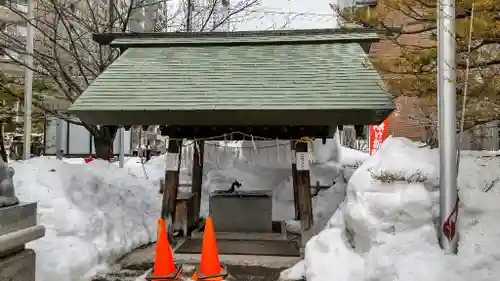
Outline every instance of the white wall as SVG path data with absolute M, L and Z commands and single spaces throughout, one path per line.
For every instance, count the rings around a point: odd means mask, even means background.
M 94 154 L 95 152 L 93 141 L 93 138 L 86 128 L 62 121 L 62 145 L 63 153 L 67 155 L 76 155 L 80 154 L 87 155 Z M 56 120 L 51 118 L 48 122 L 45 134 L 45 154 L 49 155 L 56 154 Z M 131 155 L 131 131 L 125 131 L 124 140 L 125 138 L 125 155 Z M 114 141 L 114 152 L 116 155 L 119 151 L 119 141 L 117 136 Z M 68 136 L 68 129 L 69 131 L 69 139 Z

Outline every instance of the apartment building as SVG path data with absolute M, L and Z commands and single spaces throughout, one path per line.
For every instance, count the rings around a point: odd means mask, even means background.
M 147 32 L 154 31 L 157 25 L 162 21 L 166 20 L 167 16 L 167 3 L 169 0 L 162 1 L 148 0 L 139 1 L 125 0 L 90 0 L 89 2 L 76 0 L 60 1 L 60 8 L 63 8 L 70 12 L 74 13 L 75 22 L 80 21 L 90 21 L 90 17 L 105 24 L 109 22 L 110 16 L 120 17 L 124 17 L 132 4 L 134 8 L 128 23 L 128 31 L 137 32 Z M 13 10 L 23 13 L 27 12 L 27 0 L 0 0 L 0 27 L 21 38 L 25 38 L 26 34 L 26 23 Z M 44 17 L 41 21 L 48 21 L 46 17 L 53 17 L 53 10 L 46 9 L 42 6 L 37 6 L 35 14 L 39 17 Z M 1 54 L 6 50 L 0 50 L 0 59 L 6 60 Z M 39 2 L 32 0 L 35 4 Z M 114 9 L 111 8 L 113 4 Z
M 90 48 L 98 45 L 92 44 L 84 46 L 86 41 L 91 41 L 91 34 L 84 24 L 99 25 L 99 31 L 106 31 L 105 25 L 109 25 L 110 16 L 124 17 L 133 2 L 134 9 L 128 22 L 127 31 L 136 32 L 155 31 L 157 24 L 166 18 L 166 1 L 140 0 L 140 7 L 135 6 L 138 1 L 124 0 L 92 0 L 88 1 L 70 0 L 58 1 L 58 9 L 63 9 L 70 16 L 65 20 L 73 20 L 74 28 L 70 33 L 75 36 L 85 36 L 85 39 L 77 43 L 84 47 L 79 53 L 94 52 Z M 28 0 L 0 0 L 0 28 L 2 28 L 2 40 L 6 39 L 7 34 L 14 37 L 22 43 L 12 47 L 13 41 L 9 39 L 1 42 L 9 44 L 2 44 L 0 50 L 0 71 L 6 75 L 23 79 L 24 75 L 24 68 L 18 62 L 23 59 L 17 55 L 25 48 L 26 36 L 26 23 L 18 13 L 26 15 Z M 51 54 L 54 48 L 47 39 L 48 34 L 42 35 L 42 30 L 46 27 L 49 34 L 57 35 L 53 32 L 55 16 L 54 7 L 45 7 L 43 3 L 33 0 L 35 5 L 35 15 L 38 21 L 38 26 L 35 30 L 35 50 L 40 51 L 48 47 L 46 54 Z M 64 68 L 69 75 L 81 75 L 81 71 L 76 69 L 74 57 L 64 52 L 59 52 L 57 61 L 62 64 L 59 68 Z M 67 29 L 60 22 L 61 27 L 57 34 L 62 39 L 57 42 L 62 46 L 69 47 Z M 22 131 L 7 133 L 6 143 L 19 143 L 22 139 Z M 64 99 L 55 99 L 53 108 L 64 107 L 68 102 Z M 18 102 L 11 106 L 19 109 L 22 105 Z M 22 122 L 22 118 L 17 117 L 14 121 Z M 85 26 L 79 30 L 79 25 Z M 115 9 L 110 9 L 113 4 Z M 91 61 L 91 54 L 88 59 Z M 44 68 L 44 65 L 38 67 Z
M 6 32 L 18 38 L 23 41 L 26 37 L 26 26 L 25 24 L 16 13 L 13 12 L 12 9 L 16 9 L 22 12 L 26 12 L 26 0 L 0 0 L 0 28 L 2 32 Z M 2 70 L 6 70 L 13 73 L 17 76 L 21 75 L 22 72 L 20 68 L 12 63 L 12 61 L 8 55 L 17 56 L 17 54 L 7 49 L 0 46 L 0 67 Z
M 167 4 L 163 11 L 167 20 L 163 20 L 164 25 L 164 29 L 160 31 L 173 32 L 180 32 L 188 30 L 188 16 L 191 31 L 228 31 L 234 29 L 231 20 L 226 20 L 227 15 L 229 15 L 231 11 L 231 0 L 214 1 L 212 0 L 171 0 L 166 3 Z M 188 9 L 188 4 L 190 4 L 190 9 Z
M 35 28 L 35 49 L 50 55 L 54 50 L 54 45 L 47 42 L 49 37 L 57 36 L 59 46 L 68 45 L 66 49 L 70 49 L 76 45 L 71 46 L 68 38 L 70 33 L 74 36 L 79 38 L 76 47 L 80 45 L 84 51 L 80 50 L 81 53 L 95 53 L 99 51 L 87 49 L 93 46 L 97 48 L 96 44 L 85 43 L 92 40 L 92 32 L 104 32 L 109 24 L 111 16 L 120 17 L 125 17 L 132 2 L 134 8 L 127 25 L 127 31 L 140 32 L 155 30 L 158 21 L 165 19 L 166 15 L 166 1 L 142 0 L 139 7 L 135 6 L 138 1 L 126 0 L 93 0 L 87 1 L 73 0 L 59 1 L 56 8 L 64 12 L 66 17 L 63 21 L 73 21 L 70 29 L 59 21 L 55 23 L 56 15 L 54 8 L 49 4 L 44 4 L 35 0 L 28 1 L 34 1 L 35 9 L 34 13 L 37 20 L 37 28 Z M 7 75 L 22 78 L 24 74 L 24 68 L 17 63 L 23 59 L 19 55 L 25 48 L 27 31 L 26 24 L 23 19 L 27 9 L 28 0 L 0 0 L 0 23 L 2 44 L 0 46 L 0 70 Z M 70 75 L 82 75 L 77 71 L 72 71 L 75 63 L 71 53 L 61 51 L 57 56 Z M 55 24 L 59 24 L 57 31 L 53 31 Z M 41 51 L 46 48 L 47 52 Z M 112 5 L 116 8 L 111 9 Z
M 133 13 L 130 18 L 129 22 L 128 31 L 133 32 L 153 32 L 164 31 L 164 22 L 168 20 L 167 12 L 168 8 L 168 4 L 169 0 L 164 1 L 146 0 L 141 2 L 140 7 L 135 8 Z M 118 0 L 117 6 L 122 14 L 126 14 L 127 9 L 130 7 L 131 0 Z

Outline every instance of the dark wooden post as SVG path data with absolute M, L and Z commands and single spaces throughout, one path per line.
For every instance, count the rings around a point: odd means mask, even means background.
M 303 233 L 311 229 L 313 222 L 312 201 L 310 180 L 309 163 L 308 147 L 307 143 L 301 142 L 297 142 L 296 148 L 297 174 L 297 179 L 299 204 L 301 227 Z
M 296 220 L 300 220 L 300 209 L 299 205 L 298 188 L 297 168 L 296 161 L 296 141 L 291 141 L 291 147 L 292 177 L 293 188 L 294 202 L 294 209 L 295 213 L 294 218 Z
M 201 205 L 202 186 L 203 182 L 203 178 L 204 146 L 204 141 L 198 141 L 193 152 L 193 156 L 192 179 L 192 192 L 195 196 L 194 209 L 195 221 L 197 222 L 199 221 Z
M 169 220 L 173 224 L 167 226 L 167 232 L 173 232 L 173 226 L 175 222 L 175 218 L 176 200 L 178 191 L 179 181 L 180 155 L 181 151 L 180 146 L 181 142 L 177 140 L 169 140 L 168 148 L 167 153 L 167 163 L 165 175 L 165 184 L 163 196 L 162 209 L 161 217 L 165 220 L 168 225 Z

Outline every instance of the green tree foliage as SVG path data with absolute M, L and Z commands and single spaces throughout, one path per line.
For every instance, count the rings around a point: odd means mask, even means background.
M 345 21 L 379 30 L 386 40 L 390 40 L 395 46 L 390 55 L 383 55 L 390 50 L 382 50 L 373 59 L 373 63 L 385 78 L 389 89 L 396 96 L 418 97 L 425 112 L 420 116 L 415 116 L 425 125 L 435 127 L 436 106 L 437 50 L 436 46 L 437 34 L 437 0 L 378 0 L 377 6 L 370 8 L 366 7 L 358 8 L 349 7 L 339 11 Z M 500 120 L 500 0 L 456 0 L 456 10 L 457 92 L 457 116 L 459 121 L 462 114 L 462 100 L 466 82 L 468 86 L 465 120 L 465 129 L 496 120 Z M 472 21 L 472 41 L 469 40 Z M 466 80 L 467 67 L 470 74 Z M 469 59 L 469 67 L 466 66 Z

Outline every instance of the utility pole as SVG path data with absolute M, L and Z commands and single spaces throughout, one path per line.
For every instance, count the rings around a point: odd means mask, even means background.
M 125 133 L 125 129 L 123 126 L 118 129 L 119 137 L 119 167 L 122 168 L 124 167 L 124 157 L 125 143 L 125 139 L 124 137 Z
M 62 160 L 63 156 L 63 151 L 64 153 L 63 146 L 63 137 L 62 139 L 63 133 L 63 121 L 61 118 L 57 118 L 56 121 L 56 158 L 60 160 Z M 68 141 L 70 140 L 65 140 Z
M 230 0 L 223 0 L 222 3 L 222 12 L 223 14 L 222 19 L 226 21 L 225 23 L 225 27 L 229 32 L 231 29 L 231 22 L 230 17 L 229 19 L 231 9 L 230 4 Z
M 32 72 L 33 64 L 34 34 L 33 24 L 34 24 L 34 0 L 27 0 L 27 23 L 26 54 L 24 58 L 25 67 L 24 90 L 24 132 L 23 155 L 23 159 L 26 160 L 30 158 L 31 153 L 31 149 L 32 115 L 32 98 L 33 70 Z
M 440 155 L 440 233 L 439 238 L 442 249 L 449 254 L 456 254 L 458 247 L 458 237 L 456 228 L 458 217 L 458 207 L 459 203 L 457 187 L 457 143 L 456 120 L 456 62 L 455 57 L 456 53 L 455 32 L 455 0 L 440 0 L 438 11 L 438 47 L 438 85 L 439 135 L 440 143 L 439 147 Z
M 110 34 L 112 31 L 113 33 L 114 27 L 114 9 L 115 1 L 113 0 L 108 0 L 108 12 L 108 26 Z M 132 5 L 132 4 L 133 3 L 129 4 Z
M 187 5 L 186 22 L 186 30 L 187 32 L 191 32 L 192 30 L 192 0 L 187 0 Z
M 124 167 L 124 160 L 125 140 L 124 142 L 125 129 L 122 125 L 118 128 L 119 154 L 119 167 L 122 168 Z M 108 15 L 109 33 L 114 32 L 115 10 L 115 1 L 113 0 L 109 0 L 108 3 Z

